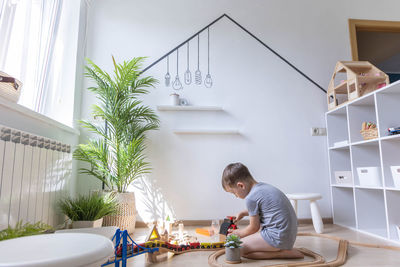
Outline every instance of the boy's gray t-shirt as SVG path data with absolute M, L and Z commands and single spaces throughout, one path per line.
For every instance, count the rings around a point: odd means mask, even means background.
M 249 216 L 260 215 L 261 230 L 260 232 L 265 241 L 273 247 L 281 249 L 292 249 L 297 235 L 297 217 L 293 208 L 290 202 L 283 192 L 271 185 L 264 183 L 258 183 L 254 185 L 249 193 L 245 198 Z

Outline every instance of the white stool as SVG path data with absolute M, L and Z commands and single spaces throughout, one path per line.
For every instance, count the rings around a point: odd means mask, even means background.
M 286 194 L 286 195 L 290 201 L 297 215 L 297 201 L 300 200 L 309 200 L 310 202 L 310 206 L 312 218 L 313 225 L 316 232 L 318 233 L 322 233 L 324 228 L 321 215 L 320 214 L 318 205 L 316 201 L 317 200 L 322 198 L 321 194 L 317 193 L 297 193 L 293 194 Z

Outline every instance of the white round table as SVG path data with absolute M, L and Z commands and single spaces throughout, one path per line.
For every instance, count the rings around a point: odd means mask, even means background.
M 112 242 L 108 239 L 100 235 L 81 233 L 67 233 L 63 234 L 46 234 L 23 237 L 2 241 L 0 243 L 0 267 L 14 267 L 18 266 L 35 267 L 44 267 L 53 266 L 60 267 L 83 266 L 99 266 L 107 261 L 110 256 L 113 256 L 114 250 Z
M 104 227 L 86 228 L 68 229 L 64 229 L 55 231 L 55 234 L 75 233 L 82 233 L 95 234 L 103 236 L 111 240 L 116 232 L 116 230 L 119 228 L 115 226 L 102 226 Z

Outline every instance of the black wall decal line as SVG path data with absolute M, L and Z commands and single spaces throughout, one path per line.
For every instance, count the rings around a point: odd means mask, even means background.
M 178 46 L 171 50 L 163 56 L 161 57 L 143 70 L 141 73 L 143 73 L 147 71 L 147 70 L 151 68 L 166 57 L 173 53 L 174 51 L 178 49 L 185 44 L 191 40 L 210 26 L 214 24 L 221 19 L 227 15 L 224 14 L 222 15 L 207 25 L 187 39 L 180 44 Z
M 174 48 L 154 62 L 144 69 L 141 73 L 141 74 L 145 72 L 151 68 L 165 58 L 185 44 L 194 38 L 199 34 L 220 20 L 225 17 L 244 31 L 256 40 L 266 48 L 286 63 L 305 78 L 325 93 L 326 93 L 326 90 L 303 72 L 296 67 L 286 59 L 278 53 L 249 31 L 236 21 L 226 14 L 224 14 L 219 17 L 197 32 Z

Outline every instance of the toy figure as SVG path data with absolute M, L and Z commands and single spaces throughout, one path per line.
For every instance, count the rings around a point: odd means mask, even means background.
M 229 228 L 230 229 L 235 230 L 237 229 L 237 225 L 234 222 L 233 217 L 229 217 L 229 219 L 224 219 L 224 221 L 221 225 L 219 234 L 225 235 L 225 237 L 228 233 Z

